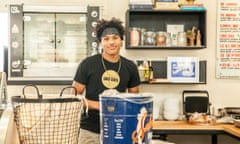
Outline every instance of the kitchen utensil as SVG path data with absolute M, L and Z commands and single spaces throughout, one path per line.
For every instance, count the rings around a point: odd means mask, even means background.
M 14 115 L 14 120 L 16 124 L 18 134 L 20 143 L 29 144 L 37 143 L 66 144 L 66 143 L 70 144 L 74 144 L 78 143 L 78 139 L 80 131 L 80 122 L 82 106 L 82 102 L 81 98 L 77 97 L 77 90 L 73 87 L 69 87 L 63 88 L 59 96 L 51 96 L 47 97 L 47 98 L 40 94 L 38 88 L 34 85 L 26 85 L 23 89 L 22 96 L 12 96 L 12 103 Z M 25 89 L 30 86 L 35 88 L 37 93 L 37 98 L 25 94 Z M 67 88 L 73 88 L 75 91 L 75 95 L 65 96 L 63 98 L 63 91 Z

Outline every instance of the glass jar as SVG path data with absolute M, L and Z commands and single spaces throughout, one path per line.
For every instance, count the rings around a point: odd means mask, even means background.
M 139 32 L 140 30 L 140 45 L 144 45 L 144 34 L 146 31 L 146 29 L 144 28 L 140 28 Z
M 177 41 L 178 46 L 186 46 L 187 44 L 186 33 L 184 32 L 178 32 Z
M 140 31 L 139 33 L 138 28 L 134 27 L 132 29 L 131 27 L 130 34 L 130 46 L 138 46 L 140 41 Z
M 148 32 L 144 32 L 144 45 L 155 45 L 155 33 L 151 31 L 146 31 Z
M 156 33 L 156 45 L 159 46 L 166 46 L 166 34 L 167 33 L 160 31 Z

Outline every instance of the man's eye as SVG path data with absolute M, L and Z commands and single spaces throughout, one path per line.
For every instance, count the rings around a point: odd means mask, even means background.
M 106 41 L 110 39 L 106 37 L 104 38 L 102 39 Z
M 120 38 L 118 37 L 120 36 L 114 36 L 113 39 L 115 39 L 115 40 Z

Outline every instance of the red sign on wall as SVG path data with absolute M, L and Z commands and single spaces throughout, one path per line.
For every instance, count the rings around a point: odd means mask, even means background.
M 217 22 L 217 71 L 216 69 L 217 75 L 216 73 L 217 78 L 240 78 L 240 22 L 239 24 L 240 18 L 240 1 L 238 0 L 218 0 Z

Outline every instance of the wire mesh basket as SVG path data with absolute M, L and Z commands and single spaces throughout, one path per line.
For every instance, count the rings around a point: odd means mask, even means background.
M 28 85 L 23 88 L 23 96 L 13 96 L 11 100 L 12 101 L 14 116 L 14 120 L 16 124 L 20 144 L 77 144 L 79 136 L 80 130 L 80 126 L 81 112 L 83 104 L 81 98 L 77 97 L 77 90 L 73 87 L 69 87 L 63 88 L 59 96 L 59 97 L 44 98 L 39 92 L 38 88 L 34 85 L 30 85 L 35 87 L 37 92 L 38 98 L 32 98 L 34 97 L 28 98 L 25 94 L 25 89 Z M 73 88 L 75 91 L 75 96 L 62 97 L 63 91 L 67 88 Z

